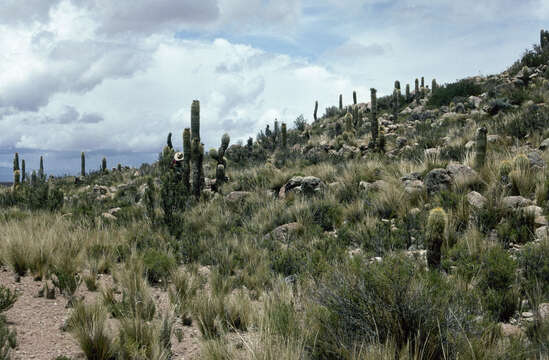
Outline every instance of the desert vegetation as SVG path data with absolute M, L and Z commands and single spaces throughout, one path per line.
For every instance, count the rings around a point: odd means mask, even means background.
M 47 177 L 43 159 L 39 173 L 26 174 L 24 162 L 15 153 L 13 185 L 0 190 L 0 264 L 4 269 L 0 291 L 0 359 L 12 359 L 19 346 L 16 325 L 7 320 L 18 305 L 18 284 L 27 280 L 39 284 L 35 296 L 46 304 L 62 301 L 67 310 L 59 331 L 68 334 L 83 358 L 96 360 L 145 359 L 546 359 L 549 355 L 549 167 L 549 42 L 547 32 L 541 31 L 541 41 L 501 75 L 477 76 L 445 84 L 418 78 L 402 92 L 400 80 L 395 82 L 393 94 L 378 98 L 376 88 L 368 94 L 352 93 L 352 104 L 346 106 L 343 94 L 333 94 L 339 105 L 311 103 L 312 119 L 300 115 L 293 124 L 275 121 L 245 143 L 232 143 L 229 134 L 222 135 L 217 149 L 205 150 L 200 137 L 200 101 L 190 103 L 191 125 L 183 124 L 179 135 L 169 134 L 156 162 L 136 169 L 120 165 L 109 170 L 106 158 L 96 172 L 86 168 L 86 154 L 82 152 L 80 176 Z M 56 359 L 70 359 L 73 355 L 66 353 Z

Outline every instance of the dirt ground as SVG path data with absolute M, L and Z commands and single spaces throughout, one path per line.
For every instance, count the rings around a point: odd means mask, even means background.
M 69 333 L 61 330 L 71 310 L 66 308 L 67 300 L 59 294 L 52 300 L 36 296 L 42 287 L 42 282 L 33 280 L 31 276 L 22 277 L 19 282 L 15 282 L 15 277 L 12 271 L 0 267 L 0 284 L 17 292 L 19 296 L 14 306 L 5 313 L 10 327 L 15 328 L 17 332 L 17 347 L 12 358 L 23 360 L 29 359 L 52 360 L 59 356 L 65 356 L 75 359 L 85 359 L 77 343 Z M 198 359 L 200 348 L 200 332 L 195 326 L 184 327 L 178 319 L 175 329 L 180 328 L 183 332 L 183 339 L 179 343 L 175 335 L 172 338 L 172 345 L 173 359 Z M 158 312 L 161 312 L 169 306 L 168 293 L 157 288 L 153 288 L 153 293 L 157 303 Z M 84 297 L 86 302 L 93 302 L 97 300 L 99 292 L 89 292 L 82 283 L 77 293 L 77 297 Z M 111 284 L 113 279 L 109 276 L 103 275 L 98 281 L 99 288 Z

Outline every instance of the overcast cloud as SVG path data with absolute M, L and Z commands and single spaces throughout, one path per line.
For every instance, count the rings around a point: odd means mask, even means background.
M 549 19 L 549 0 L 464 0 L 459 2 L 446 0 L 222 0 L 2 0 L 0 7 L 0 174 L 0 180 L 11 179 L 11 156 L 16 150 L 28 158 L 28 167 L 32 169 L 41 153 L 47 157 L 47 171 L 55 174 L 77 172 L 80 151 L 88 151 L 93 161 L 107 155 L 112 162 L 135 165 L 154 160 L 163 145 L 168 132 L 173 132 L 176 146 L 181 147 L 181 131 L 190 124 L 190 105 L 193 99 L 201 100 L 203 140 L 208 148 L 218 145 L 221 134 L 227 131 L 234 142 L 252 136 L 276 118 L 289 124 L 301 113 L 310 120 L 313 102 L 318 99 L 321 109 L 336 104 L 339 92 L 344 94 L 344 101 L 349 101 L 353 90 L 357 90 L 360 101 L 367 101 L 370 86 L 378 88 L 381 95 L 388 93 L 397 78 L 405 84 L 420 76 L 445 82 L 469 75 L 497 73 L 505 69 L 529 46 L 538 41 L 539 31 Z

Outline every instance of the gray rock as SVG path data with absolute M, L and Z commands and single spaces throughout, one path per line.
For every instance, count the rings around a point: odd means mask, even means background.
M 540 207 L 535 205 L 531 205 L 524 208 L 524 211 L 530 213 L 535 217 L 541 216 L 543 213 L 543 209 Z
M 545 167 L 545 160 L 541 157 L 540 153 L 536 152 L 537 151 L 533 151 L 529 153 L 528 152 L 527 156 L 531 166 L 534 167 L 541 168 Z
M 466 111 L 464 104 L 460 102 L 461 103 L 457 103 L 455 108 L 455 112 L 459 114 L 464 114 Z
M 488 143 L 496 143 L 500 141 L 501 137 L 498 135 L 487 135 L 487 139 Z
M 475 191 L 472 191 L 467 194 L 467 200 L 470 205 L 478 209 L 482 208 L 486 205 L 487 200 L 484 196 L 479 193 Z
M 279 198 L 285 198 L 288 192 L 293 192 L 306 194 L 310 194 L 319 191 L 323 185 L 322 180 L 316 177 L 310 176 L 300 177 L 302 176 L 297 176 L 292 178 L 280 189 L 279 194 Z
M 446 169 L 454 181 L 461 181 L 469 183 L 477 179 L 479 174 L 469 166 L 457 163 L 453 163 L 448 165 Z
M 502 199 L 502 203 L 505 208 L 510 209 L 522 208 L 532 204 L 532 201 L 521 196 L 507 196 Z
M 428 193 L 432 194 L 442 190 L 449 189 L 452 183 L 452 179 L 449 173 L 446 169 L 438 168 L 432 170 L 425 176 L 424 183 L 427 189 Z
M 544 239 L 548 237 L 549 235 L 549 227 L 547 226 L 543 226 L 538 228 L 535 230 L 535 235 L 537 239 Z
M 271 239 L 284 242 L 288 240 L 289 237 L 297 233 L 302 227 L 299 223 L 295 222 L 292 223 L 284 224 L 277 227 L 265 236 L 266 239 Z
M 544 140 L 540 143 L 539 149 L 543 151 L 549 148 L 549 138 L 548 138 Z
M 424 183 L 420 180 L 407 180 L 405 181 L 404 182 L 404 189 L 409 195 L 420 193 L 424 191 L 425 187 Z
M 238 202 L 245 199 L 246 198 L 251 195 L 251 192 L 243 191 L 234 191 L 225 196 L 226 201 L 231 202 Z

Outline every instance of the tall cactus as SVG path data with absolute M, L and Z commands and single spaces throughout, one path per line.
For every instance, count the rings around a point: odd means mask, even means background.
M 200 102 L 197 100 L 193 100 L 191 107 L 191 134 L 192 140 L 197 139 L 200 141 Z
M 253 153 L 253 138 L 251 137 L 249 137 L 247 141 L 247 147 L 248 157 L 251 157 Z
M 353 117 L 350 112 L 348 110 L 344 118 L 345 130 L 345 131 L 350 132 L 354 131 L 353 130 Z
M 19 163 L 19 154 L 16 152 L 14 156 L 13 165 L 13 170 L 14 172 L 20 170 Z
M 430 213 L 428 219 L 426 233 L 427 231 L 427 261 L 430 269 L 437 269 L 440 267 L 441 259 L 441 248 L 444 240 L 444 236 L 448 220 L 446 213 L 442 208 L 434 208 Z
M 549 48 L 549 31 L 543 30 L 543 28 L 540 32 L 540 45 L 542 50 Z
M 358 105 L 354 105 L 352 108 L 352 122 L 354 127 L 358 129 L 360 127 L 359 110 Z
M 286 125 L 287 124 L 283 123 L 281 125 L 282 147 L 283 148 L 281 149 L 286 150 L 287 146 L 287 130 Z
M 353 91 L 353 104 L 356 105 L 357 105 L 357 96 L 356 91 Z
M 216 168 L 216 183 L 215 183 L 218 193 L 220 190 L 222 185 L 225 181 L 225 168 L 223 164 L 218 164 Z
M 20 170 L 16 170 L 12 173 L 14 174 L 14 177 L 13 186 L 15 190 L 19 185 L 20 183 L 20 178 L 21 174 Z
M 373 144 L 376 144 L 376 142 L 378 135 L 379 126 L 377 118 L 377 97 L 376 92 L 378 91 L 374 88 L 371 88 L 371 128 L 372 140 Z
M 204 150 L 203 146 L 197 138 L 192 140 L 191 154 L 192 158 L 192 193 L 198 201 L 200 198 L 203 186 L 203 162 Z
M 316 123 L 317 119 L 318 103 L 318 101 L 315 101 L 314 113 L 313 114 L 314 120 Z
M 410 101 L 411 96 L 410 89 L 410 85 L 408 84 L 406 84 L 405 93 L 407 103 L 408 102 Z
M 32 187 L 36 186 L 38 183 L 38 178 L 37 174 L 35 170 L 33 170 L 31 175 L 31 179 L 30 183 Z
M 85 153 L 83 152 L 81 152 L 81 176 L 84 177 L 85 177 L 86 173 L 85 166 Z
M 420 94 L 419 81 L 416 77 L 415 82 L 415 94 L 414 94 L 416 102 L 417 103 L 419 104 Z
M 485 163 L 487 147 L 487 130 L 485 127 L 477 128 L 476 140 L 475 145 L 475 166 L 478 170 L 483 167 Z
M 104 157 L 102 158 L 101 167 L 101 171 L 104 173 L 108 172 L 107 171 L 107 162 L 106 157 Z
M 424 88 L 425 87 L 425 83 L 423 75 L 421 78 L 421 86 L 419 87 Z
M 40 180 L 43 181 L 45 180 L 45 176 L 44 165 L 43 156 L 40 156 L 39 170 L 38 175 Z
M 183 151 L 184 157 L 182 167 L 182 179 L 185 189 L 189 192 L 191 191 L 190 184 L 191 159 L 191 131 L 189 128 L 185 128 L 183 134 Z
M 27 179 L 26 176 L 26 164 L 24 159 L 22 159 L 21 162 L 21 182 L 24 183 L 25 183 Z
M 433 78 L 432 80 L 431 89 L 433 93 L 436 90 L 438 86 L 435 78 Z
M 398 115 L 400 107 L 400 99 L 401 95 L 400 82 L 397 80 L 394 85 L 393 98 L 393 115 L 395 123 L 398 119 Z
M 168 135 L 167 140 L 167 146 L 171 149 L 173 149 L 172 139 L 172 135 L 171 131 Z
M 279 141 L 280 133 L 279 124 L 277 119 L 276 118 L 274 122 L 273 137 L 273 142 L 275 149 Z
M 342 94 L 340 94 L 339 97 L 339 110 L 342 111 L 343 109 L 343 101 Z

